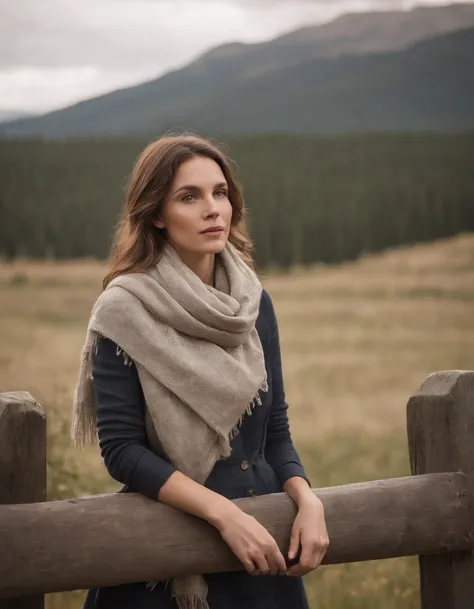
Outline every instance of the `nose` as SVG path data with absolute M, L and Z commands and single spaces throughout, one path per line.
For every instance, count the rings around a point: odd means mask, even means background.
M 218 216 L 219 212 L 217 204 L 213 195 L 210 195 L 210 196 L 206 198 L 206 204 L 204 213 L 204 217 L 207 218 L 214 218 Z

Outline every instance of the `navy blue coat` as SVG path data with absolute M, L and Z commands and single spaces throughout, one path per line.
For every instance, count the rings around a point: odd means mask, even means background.
M 240 427 L 240 432 L 232 442 L 232 453 L 230 458 L 218 461 L 206 482 L 205 486 L 230 499 L 279 492 L 286 480 L 297 475 L 307 479 L 299 457 L 291 439 L 283 383 L 278 328 L 273 306 L 268 293 L 263 291 L 257 323 L 257 328 L 263 347 L 270 391 L 261 394 L 263 406 L 256 406 L 251 416 L 246 417 Z M 118 356 L 116 344 L 107 339 L 101 339 L 93 361 L 93 381 L 97 404 L 97 418 L 100 447 L 105 464 L 111 476 L 125 485 L 123 492 L 139 492 L 155 500 L 162 486 L 175 471 L 172 464 L 152 452 L 148 446 L 144 420 L 144 399 L 136 367 L 124 365 L 123 356 Z M 309 609 L 301 578 L 278 576 L 251 576 L 245 571 L 228 573 L 217 573 L 205 576 L 209 588 L 208 601 L 212 609 Z M 150 592 L 144 582 L 89 591 L 84 609 L 176 609 L 176 604 L 170 597 L 170 587 L 162 583 Z

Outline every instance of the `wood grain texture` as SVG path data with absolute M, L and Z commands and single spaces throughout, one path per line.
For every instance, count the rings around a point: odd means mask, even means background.
M 451 471 L 466 473 L 468 482 L 469 504 L 471 527 L 474 526 L 474 372 L 449 371 L 432 374 L 425 382 L 418 393 L 411 398 L 408 404 L 408 431 L 411 467 L 414 474 L 422 474 Z M 420 556 L 421 601 L 423 609 L 474 609 L 474 555 L 472 551 L 434 556 Z M 471 529 L 470 534 L 472 539 L 474 533 Z
M 114 494 L 32 505 L 0 506 L 0 545 L 7 552 L 0 564 L 0 597 L 107 586 L 136 581 L 164 579 L 183 574 L 236 570 L 241 567 L 215 529 L 203 521 L 137 494 Z M 380 481 L 314 490 L 324 503 L 331 543 L 325 563 L 350 562 L 471 548 L 468 495 L 466 475 L 448 473 Z M 256 517 L 274 536 L 283 552 L 287 552 L 291 527 L 296 513 L 295 505 L 285 493 L 236 500 L 240 507 Z
M 44 502 L 46 498 L 46 421 L 44 413 L 41 407 L 28 392 L 15 392 L 0 394 L 0 504 L 24 504 L 38 502 Z M 0 600 L 0 609 L 44 609 L 44 597 L 41 593 L 39 595 L 7 600 Z M 8 560 L 8 549 L 1 543 L 1 561 Z M 21 573 L 22 565 L 17 565 Z

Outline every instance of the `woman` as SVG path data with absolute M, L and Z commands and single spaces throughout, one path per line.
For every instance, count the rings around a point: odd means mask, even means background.
M 139 157 L 131 176 L 122 219 L 115 236 L 110 272 L 104 278 L 104 290 L 92 309 L 74 403 L 73 438 L 78 445 L 98 435 L 103 458 L 111 476 L 125 484 L 124 491 L 136 492 L 204 519 L 216 527 L 245 570 L 240 572 L 181 577 L 168 582 L 144 582 L 88 591 L 86 609 L 241 609 L 303 609 L 308 607 L 301 576 L 318 567 L 326 551 L 328 540 L 322 503 L 313 494 L 290 437 L 282 375 L 277 324 L 272 303 L 253 270 L 242 194 L 225 157 L 208 142 L 195 137 L 164 137 L 150 144 Z M 273 538 L 257 520 L 241 511 L 231 499 L 284 491 L 298 504 L 287 563 Z

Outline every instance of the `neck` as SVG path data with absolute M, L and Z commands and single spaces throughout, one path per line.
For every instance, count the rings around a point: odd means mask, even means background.
M 200 278 L 202 282 L 208 285 L 213 285 L 214 277 L 215 254 L 198 254 L 191 252 L 176 248 L 175 248 L 182 261 Z

